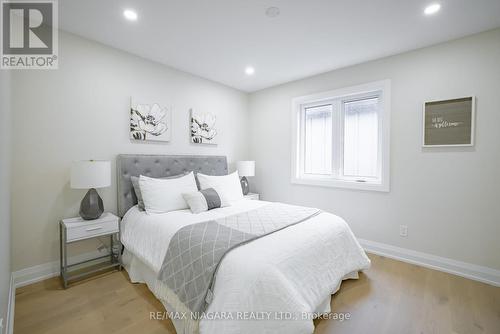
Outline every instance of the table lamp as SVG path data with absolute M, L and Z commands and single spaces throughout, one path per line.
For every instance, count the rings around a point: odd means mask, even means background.
M 93 220 L 99 218 L 104 211 L 104 207 L 102 199 L 95 188 L 103 188 L 111 185 L 111 166 L 110 161 L 87 160 L 89 161 L 83 161 L 73 162 L 71 170 L 71 188 L 76 189 L 89 189 L 81 202 L 79 214 L 85 220 Z
M 237 162 L 237 170 L 240 177 L 241 175 L 241 179 L 240 181 L 242 189 L 244 195 L 247 195 L 249 192 L 249 185 L 248 181 L 246 177 L 249 176 L 247 177 L 255 176 L 255 161 L 241 161 Z

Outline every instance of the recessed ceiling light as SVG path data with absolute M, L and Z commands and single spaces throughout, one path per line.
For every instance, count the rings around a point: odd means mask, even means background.
M 253 75 L 255 73 L 255 69 L 251 66 L 249 66 L 245 68 L 245 73 L 248 75 Z
M 424 11 L 425 15 L 431 15 L 436 13 L 440 10 L 441 6 L 439 3 L 434 3 L 427 6 Z
M 129 9 L 125 9 L 127 10 L 124 10 L 123 14 L 126 19 L 132 21 L 136 21 L 138 17 L 137 13 L 133 10 Z
M 280 9 L 277 7 L 268 7 L 265 12 L 266 16 L 270 17 L 271 18 L 277 17 L 280 13 Z

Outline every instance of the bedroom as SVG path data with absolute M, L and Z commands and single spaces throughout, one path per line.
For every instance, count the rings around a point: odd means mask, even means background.
M 500 144 L 500 2 L 494 0 L 466 1 L 226 1 L 58 1 L 37 1 L 51 6 L 31 8 L 16 1 L 2 1 L 1 127 L 0 315 L 1 333 L 335 333 L 498 333 L 500 329 L 500 208 L 498 204 Z M 226 240 L 229 245 L 205 274 L 204 301 L 191 306 L 159 276 L 175 233 L 210 222 L 242 232 L 240 241 Z M 24 39 L 35 45 L 35 63 L 12 50 L 24 45 L 22 19 L 13 12 L 31 9 Z M 102 257 L 76 267 L 85 276 L 65 282 L 66 265 Z M 140 211 L 131 175 L 139 178 L 138 191 L 145 190 L 144 211 Z M 235 227 L 228 217 L 247 220 L 249 225 Z M 264 214 L 271 223 L 262 225 L 254 219 Z M 51 53 L 41 53 L 39 44 L 50 45 Z M 51 24 L 35 30 L 44 19 L 51 19 Z M 86 274 L 110 263 L 112 268 Z M 204 319 L 189 319 L 192 310 Z

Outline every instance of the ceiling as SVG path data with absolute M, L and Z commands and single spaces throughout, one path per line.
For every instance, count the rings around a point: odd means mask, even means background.
M 500 0 L 267 0 L 84 0 L 59 0 L 59 24 L 61 29 L 223 84 L 245 91 L 250 92 L 335 69 L 427 46 L 494 28 L 500 26 Z M 424 16 L 423 9 L 433 1 L 439 2 L 442 6 L 441 11 L 432 16 Z M 138 21 L 131 22 L 124 19 L 122 11 L 127 8 L 133 8 L 138 14 Z M 280 15 L 274 18 L 266 17 L 265 12 L 269 6 L 279 7 Z M 249 64 L 255 68 L 254 76 L 247 76 L 244 71 Z

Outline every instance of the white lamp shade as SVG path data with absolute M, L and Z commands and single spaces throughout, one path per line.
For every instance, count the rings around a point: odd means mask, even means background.
M 255 161 L 241 161 L 237 162 L 237 169 L 239 176 L 255 176 Z
M 83 161 L 73 162 L 71 170 L 71 188 L 76 189 L 105 188 L 111 185 L 111 165 L 109 161 L 88 160 L 90 161 Z

